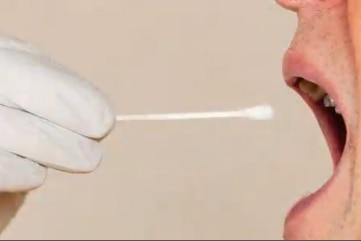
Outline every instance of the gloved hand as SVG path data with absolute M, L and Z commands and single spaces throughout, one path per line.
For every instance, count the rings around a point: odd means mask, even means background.
M 47 168 L 52 168 L 63 171 L 77 173 L 92 172 L 101 161 L 102 153 L 99 141 L 111 131 L 115 122 L 115 116 L 105 96 L 96 88 L 75 73 L 56 63 L 37 49 L 26 43 L 14 38 L 2 36 L 0 40 L 0 192 L 14 192 L 31 190 L 42 185 L 46 178 Z

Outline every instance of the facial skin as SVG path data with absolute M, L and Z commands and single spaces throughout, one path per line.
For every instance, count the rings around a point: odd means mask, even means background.
M 298 28 L 287 52 L 284 59 L 284 76 L 286 81 L 295 77 L 314 78 L 312 81 L 325 88 L 330 95 L 336 100 L 337 106 L 341 107 L 347 130 L 347 139 L 345 149 L 339 161 L 335 163 L 334 173 L 328 182 L 312 196 L 304 199 L 292 209 L 285 222 L 284 239 L 321 239 L 325 240 L 342 239 L 361 239 L 361 118 L 358 118 L 361 108 L 361 0 L 279 0 L 277 1 L 283 8 L 296 12 L 298 17 Z

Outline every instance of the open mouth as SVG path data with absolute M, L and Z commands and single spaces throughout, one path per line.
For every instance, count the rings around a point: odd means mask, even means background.
M 317 190 L 305 196 L 293 206 L 286 216 L 284 234 L 285 239 L 293 239 L 293 237 L 302 237 L 309 234 L 317 236 L 323 236 L 320 230 L 313 234 L 311 230 L 314 230 L 322 224 L 325 230 L 329 228 L 333 229 L 329 221 L 338 215 L 342 215 L 344 211 L 341 204 L 346 203 L 348 194 L 346 186 L 341 183 L 346 181 L 344 174 L 345 168 L 351 148 L 349 131 L 350 123 L 347 107 L 345 107 L 343 100 L 333 87 L 331 82 L 326 82 L 325 79 L 314 74 L 320 80 L 316 83 L 303 77 L 292 77 L 286 78 L 286 83 L 301 96 L 311 109 L 315 116 L 326 140 L 334 165 L 334 171 L 330 178 Z
M 288 82 L 291 88 L 293 88 L 306 102 L 313 112 L 316 118 L 323 133 L 327 143 L 335 166 L 339 163 L 345 148 L 346 141 L 347 137 L 347 131 L 346 124 L 344 118 L 342 114 L 342 110 L 337 105 L 336 101 L 323 88 L 315 83 L 305 79 L 301 77 L 295 77 Z

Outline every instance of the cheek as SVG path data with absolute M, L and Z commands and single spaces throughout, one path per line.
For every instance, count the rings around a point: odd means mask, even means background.
M 301 0 L 299 1 L 303 3 L 299 4 L 302 5 L 304 7 L 309 6 L 313 6 L 314 8 L 318 8 L 323 9 L 339 7 L 340 5 L 344 5 L 347 4 L 347 0 Z
M 361 23 L 360 19 L 361 15 L 361 1 L 357 0 L 349 0 L 347 8 L 347 15 L 349 28 L 350 34 L 352 41 L 353 47 L 356 52 L 358 52 L 360 48 L 361 32 Z
M 348 3 L 348 7 L 347 11 L 348 17 L 349 30 L 351 39 L 352 51 L 352 57 L 354 58 L 356 71 L 357 81 L 359 83 L 361 80 L 361 1 L 359 0 L 349 0 Z M 361 84 L 358 84 L 358 90 L 359 94 L 361 91 Z

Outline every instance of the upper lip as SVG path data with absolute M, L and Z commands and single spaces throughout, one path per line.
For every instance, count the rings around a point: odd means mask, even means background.
M 347 111 L 345 108 L 345 104 L 343 100 L 340 92 L 336 86 L 334 81 L 326 78 L 323 72 L 314 65 L 309 62 L 301 55 L 295 53 L 289 50 L 284 57 L 283 66 L 283 75 L 287 85 L 298 92 L 299 92 L 297 85 L 296 87 L 297 78 L 299 77 L 314 83 L 323 88 L 326 93 L 334 100 L 338 108 L 344 119 L 345 124 L 348 132 L 348 120 L 349 120 Z

